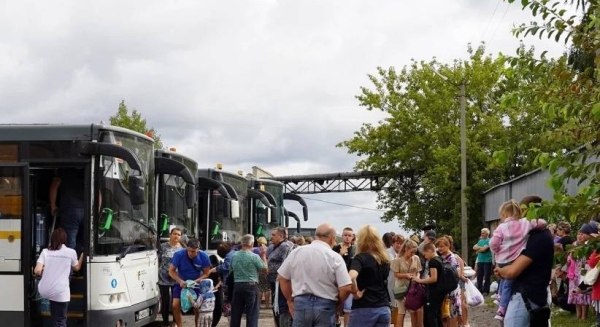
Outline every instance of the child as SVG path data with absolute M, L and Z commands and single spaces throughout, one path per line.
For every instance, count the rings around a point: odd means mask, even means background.
M 586 286 L 582 284 L 583 280 L 582 271 L 585 268 L 589 270 L 589 267 L 586 267 L 586 260 L 572 258 L 574 257 L 570 253 L 567 259 L 567 277 L 569 284 L 569 292 L 567 300 L 567 303 L 571 305 L 575 305 L 577 319 L 584 321 L 587 319 L 588 308 L 591 303 L 591 294 L 588 286 L 585 290 L 581 290 Z M 592 238 L 591 233 L 597 233 L 596 225 L 584 224 L 579 231 L 577 235 L 577 241 L 573 244 L 576 246 L 584 244 L 591 238 Z
M 211 327 L 213 319 L 212 318 L 213 312 L 215 308 L 215 299 L 213 283 L 212 279 L 205 279 L 200 281 L 198 287 L 200 291 L 197 298 L 193 304 L 194 308 L 199 310 L 198 320 L 196 320 L 195 325 L 197 327 Z M 192 295 L 189 293 L 188 298 L 193 301 Z
M 533 220 L 529 221 L 525 218 L 521 218 L 522 212 L 520 205 L 512 199 L 503 203 L 499 209 L 499 214 L 501 219 L 501 223 L 496 229 L 490 241 L 490 248 L 495 255 L 496 262 L 499 267 L 503 267 L 508 265 L 514 261 L 525 247 L 528 237 L 529 232 L 533 229 L 542 229 L 546 228 L 546 222 L 542 219 Z M 503 321 L 506 309 L 510 301 L 510 294 L 512 294 L 512 280 L 504 279 L 500 283 L 498 289 L 500 297 L 500 304 L 495 319 Z

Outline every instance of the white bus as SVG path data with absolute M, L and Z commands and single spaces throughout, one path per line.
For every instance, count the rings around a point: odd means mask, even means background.
M 51 326 L 45 302 L 36 291 L 37 282 L 31 271 L 41 250 L 48 246 L 48 236 L 54 226 L 60 226 L 60 214 L 55 220 L 50 211 L 49 188 L 55 176 L 80 176 L 85 204 L 83 221 L 80 230 L 77 250 L 85 253 L 85 264 L 81 276 L 74 275 L 71 280 L 71 300 L 68 313 L 68 326 L 144 326 L 154 321 L 157 313 L 159 292 L 157 285 L 158 273 L 155 192 L 155 173 L 154 142 L 150 137 L 118 127 L 90 124 L 86 125 L 0 125 L 0 283 L 2 290 L 0 301 L 0 319 L 3 327 Z M 59 196 L 57 206 L 61 209 Z

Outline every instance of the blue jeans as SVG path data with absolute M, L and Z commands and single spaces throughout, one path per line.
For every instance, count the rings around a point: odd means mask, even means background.
M 525 303 L 520 293 L 516 293 L 511 297 L 504 319 L 504 326 L 519 327 L 530 327 L 530 315 L 525 305 Z M 531 308 L 535 309 L 540 307 L 534 303 L 530 301 Z
M 348 327 L 389 327 L 391 323 L 391 311 L 389 307 L 385 306 L 384 307 L 366 308 L 360 308 L 352 309 L 349 320 Z
M 84 214 L 84 209 L 65 209 L 60 211 L 60 225 L 65 231 L 67 235 L 67 241 L 66 246 L 72 249 L 76 249 L 77 239 L 78 235 L 81 231 Z
M 500 303 L 499 307 L 505 311 L 506 311 L 507 308 L 511 298 L 513 280 L 507 279 L 502 279 L 499 284 L 499 293 L 501 297 L 500 299 Z
M 67 327 L 67 316 L 68 306 L 69 302 L 60 302 L 50 301 L 50 308 L 53 325 L 55 327 Z
M 294 313 L 292 327 L 334 327 L 335 325 L 336 308 L 337 304 L 336 301 L 325 299 L 309 294 L 305 294 L 294 297 Z
M 231 304 L 231 316 L 230 327 L 240 327 L 241 323 L 242 315 L 246 313 L 246 327 L 258 327 L 259 312 L 258 293 L 258 283 L 236 282 L 234 287 L 232 303 Z

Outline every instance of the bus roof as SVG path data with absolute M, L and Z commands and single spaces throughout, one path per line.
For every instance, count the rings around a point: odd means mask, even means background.
M 285 185 L 281 182 L 273 180 L 267 179 L 257 178 L 253 178 L 252 181 L 254 183 L 260 183 L 268 185 L 275 185 L 282 186 Z
M 153 139 L 145 135 L 125 128 L 110 125 L 94 124 L 0 124 L 0 141 L 66 141 L 89 140 L 96 140 L 100 130 L 116 131 L 121 133 L 133 135 L 154 142 Z

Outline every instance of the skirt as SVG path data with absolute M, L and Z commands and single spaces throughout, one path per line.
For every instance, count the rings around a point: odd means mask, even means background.
M 568 298 L 567 300 L 568 304 L 579 305 L 586 305 L 586 306 L 591 304 L 591 294 L 587 293 L 573 293 L 573 292 L 578 286 L 579 285 L 578 280 L 569 280 L 569 291 Z
M 258 283 L 259 292 L 269 292 L 270 290 L 270 285 L 267 279 L 267 275 L 265 274 L 260 274 L 259 277 L 259 285 Z

